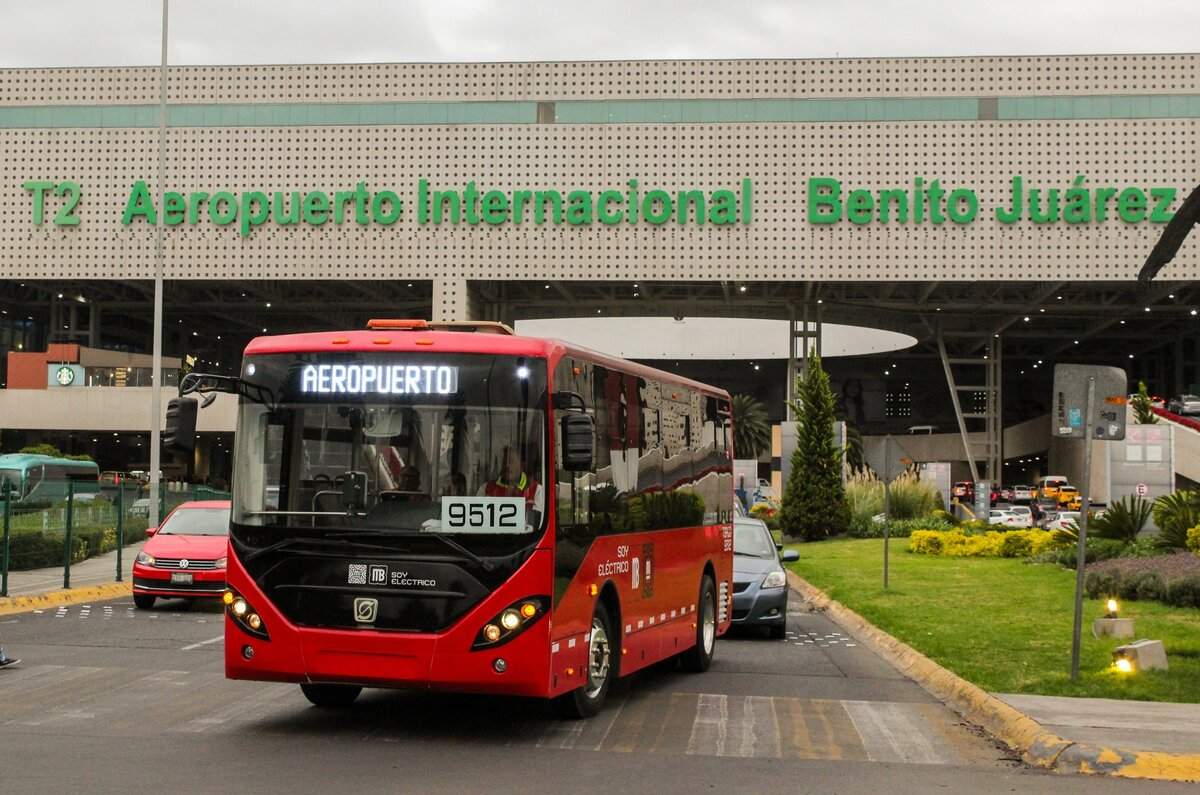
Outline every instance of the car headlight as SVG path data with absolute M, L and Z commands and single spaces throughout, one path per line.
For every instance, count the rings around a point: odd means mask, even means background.
M 139 551 L 136 558 L 136 562 L 140 564 L 153 566 L 156 561 L 153 556 L 143 551 Z
M 765 588 L 780 588 L 786 586 L 786 576 L 783 570 L 778 570 L 767 573 L 760 587 Z
M 222 556 L 215 561 L 214 568 L 219 569 L 225 569 L 227 565 L 227 557 Z

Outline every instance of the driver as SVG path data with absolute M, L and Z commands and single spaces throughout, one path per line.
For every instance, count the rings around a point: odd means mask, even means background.
M 519 450 L 513 447 L 505 447 L 502 456 L 502 470 L 497 478 L 487 481 L 480 490 L 478 496 L 499 497 L 511 497 L 520 496 L 524 498 L 527 508 L 533 510 L 540 517 L 544 500 L 542 486 L 537 480 L 526 472 L 523 459 Z M 536 527 L 537 522 L 532 520 Z

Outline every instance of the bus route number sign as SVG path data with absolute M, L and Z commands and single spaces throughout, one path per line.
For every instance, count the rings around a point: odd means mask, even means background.
M 441 532 L 472 533 L 525 533 L 525 501 L 523 497 L 447 497 L 442 497 Z

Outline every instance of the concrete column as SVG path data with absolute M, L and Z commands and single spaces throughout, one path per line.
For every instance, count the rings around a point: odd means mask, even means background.
M 465 279 L 457 278 L 434 278 L 432 286 L 432 320 L 438 322 L 478 320 L 477 308 L 472 300 L 469 282 Z

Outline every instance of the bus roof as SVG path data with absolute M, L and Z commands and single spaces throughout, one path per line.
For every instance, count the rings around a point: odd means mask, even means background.
M 563 354 L 578 356 L 611 368 L 695 389 L 729 399 L 729 394 L 724 390 L 671 373 L 594 351 L 561 340 L 515 335 L 416 329 L 412 330 L 361 330 L 337 332 L 315 332 L 254 338 L 243 351 L 246 356 L 310 352 L 436 352 L 467 353 L 524 356 L 551 359 Z
M 98 471 L 99 467 L 94 461 L 72 459 L 36 454 L 16 453 L 18 454 L 0 454 L 0 468 L 21 468 L 36 465 L 54 464 L 94 468 Z

